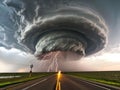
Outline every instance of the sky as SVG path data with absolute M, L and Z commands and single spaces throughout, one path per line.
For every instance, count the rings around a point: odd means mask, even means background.
M 56 3 L 62 3 L 67 4 L 72 3 L 72 5 L 73 5 L 77 3 L 78 7 L 80 5 L 84 5 L 91 8 L 97 12 L 103 18 L 107 25 L 109 30 L 108 33 L 108 42 L 105 48 L 99 52 L 95 54 L 85 57 L 79 60 L 73 61 L 62 61 L 64 60 L 58 61 L 58 66 L 60 70 L 67 71 L 103 71 L 120 70 L 120 38 L 120 29 L 119 31 L 120 25 L 120 1 L 118 0 L 115 1 L 111 0 L 67 0 L 63 1 L 61 0 L 61 2 L 59 1 Z M 32 52 L 26 52 L 26 49 L 18 44 L 18 42 L 16 45 L 17 39 L 14 38 L 15 36 L 13 31 L 18 29 L 19 22 L 15 23 L 13 23 L 17 21 L 11 21 L 16 19 L 13 19 L 11 18 L 17 18 L 18 21 L 19 17 L 15 14 L 14 16 L 14 14 L 18 10 L 24 6 L 19 7 L 19 4 L 21 4 L 21 2 L 18 2 L 23 0 L 16 1 L 18 0 L 1 0 L 0 3 L 0 72 L 29 72 L 30 68 L 31 63 L 32 64 L 34 65 L 33 70 L 34 71 L 47 71 L 48 68 L 51 63 L 51 61 L 41 61 L 36 59 L 31 53 Z M 13 1 L 13 3 L 16 3 L 17 1 L 18 6 L 16 10 L 16 11 L 15 11 L 13 7 L 8 7 L 6 4 L 7 1 Z M 40 0 L 43 6 L 45 5 L 43 4 L 48 2 L 48 0 L 47 0 Z M 54 6 L 55 2 L 50 1 L 52 2 L 47 4 L 48 5 L 52 3 Z M 29 1 L 30 0 L 26 0 L 27 4 Z M 32 8 L 27 11 L 30 12 Z M 27 20 L 27 17 L 25 17 L 22 19 L 26 18 Z M 58 0 L 53 0 L 56 1 Z M 13 5 L 8 5 L 11 6 Z M 31 0 L 33 1 L 35 0 Z

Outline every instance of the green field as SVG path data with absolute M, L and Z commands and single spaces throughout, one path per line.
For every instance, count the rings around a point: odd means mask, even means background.
M 102 71 L 100 72 L 63 72 L 63 74 L 67 74 L 70 75 L 84 79 L 88 80 L 102 83 L 106 84 L 120 87 L 120 71 Z M 31 77 L 29 77 L 29 73 L 0 73 L 0 77 L 3 76 L 19 76 L 21 77 L 7 78 L 3 78 L 5 79 L 0 78 L 0 87 L 3 87 L 14 84 L 21 83 L 35 79 L 36 79 L 46 76 L 51 75 L 56 73 L 33 73 Z
M 21 83 L 35 79 L 36 79 L 46 76 L 53 74 L 54 73 L 32 73 L 31 77 L 29 77 L 29 73 L 0 73 L 0 77 L 4 76 L 4 77 L 8 76 L 12 76 L 14 78 L 0 78 L 0 87 L 3 87 L 14 84 Z M 18 76 L 20 77 L 15 77 Z
M 103 71 L 99 72 L 69 72 L 64 74 L 67 74 L 79 77 L 80 78 L 93 81 L 106 84 L 120 87 L 120 71 Z

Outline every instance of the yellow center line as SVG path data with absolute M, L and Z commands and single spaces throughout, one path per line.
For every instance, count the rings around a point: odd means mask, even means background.
M 56 86 L 56 90 L 61 90 L 60 77 L 61 79 L 61 71 L 59 71 L 57 75 L 57 81 Z

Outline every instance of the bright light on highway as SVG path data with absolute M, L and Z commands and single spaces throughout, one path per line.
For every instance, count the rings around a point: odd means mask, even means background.
M 56 86 L 56 90 L 61 90 L 60 80 L 61 76 L 61 71 L 59 71 L 57 75 L 57 81 Z
M 59 82 L 61 75 L 61 71 L 58 72 L 58 78 L 57 76 Z

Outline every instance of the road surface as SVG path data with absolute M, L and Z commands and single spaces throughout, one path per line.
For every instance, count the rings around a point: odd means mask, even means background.
M 82 80 L 78 78 L 68 75 L 66 75 L 62 74 L 59 81 L 60 88 L 58 89 L 57 90 L 120 90 L 120 89 L 116 89 L 111 87 L 106 86 L 97 84 Z M 41 79 L 37 81 L 33 81 L 35 82 L 27 85 L 28 84 L 26 84 L 18 86 L 17 85 L 14 89 L 13 87 L 10 89 L 3 89 L 6 90 L 56 90 L 56 89 L 57 75 L 52 75 L 52 76 L 41 78 Z

